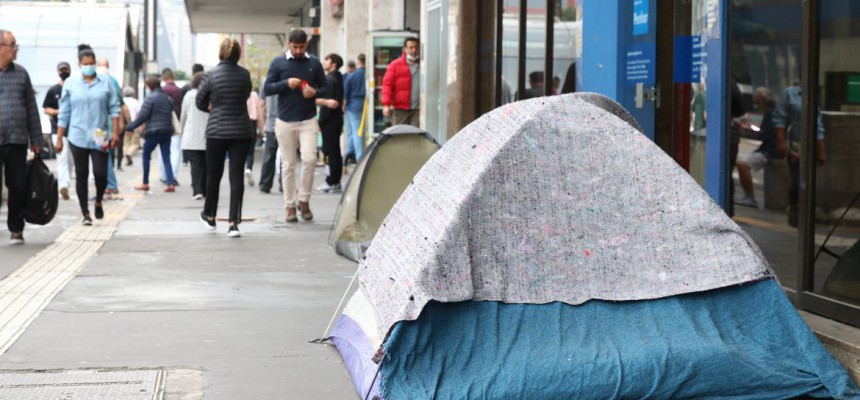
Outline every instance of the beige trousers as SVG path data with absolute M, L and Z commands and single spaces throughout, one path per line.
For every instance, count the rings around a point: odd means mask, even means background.
M 406 110 L 394 109 L 392 115 L 392 124 L 397 125 L 404 124 L 419 127 L 419 115 L 420 117 L 419 109 L 410 110 Z
M 275 125 L 275 133 L 283 159 L 281 171 L 284 194 L 285 207 L 288 208 L 297 206 L 296 181 L 296 174 L 297 152 L 301 153 L 302 169 L 301 184 L 298 190 L 298 201 L 308 202 L 312 191 L 317 157 L 317 139 L 319 128 L 317 120 L 314 118 L 299 122 L 287 122 L 277 119 Z

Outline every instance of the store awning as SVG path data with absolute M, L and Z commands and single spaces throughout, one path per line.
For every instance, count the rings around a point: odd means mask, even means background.
M 286 34 L 292 27 L 300 26 L 302 7 L 306 2 L 302 0 L 283 0 L 279 1 L 263 0 L 185 0 L 186 9 L 189 17 L 192 33 L 249 33 L 272 34 Z

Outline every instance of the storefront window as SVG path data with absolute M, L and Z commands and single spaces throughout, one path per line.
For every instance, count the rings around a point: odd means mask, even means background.
M 860 217 L 860 60 L 853 53 L 860 42 L 860 34 L 855 28 L 860 22 L 860 5 L 853 2 L 831 2 L 821 2 L 821 17 L 818 102 L 823 126 L 815 143 L 814 156 L 817 163 L 814 212 L 815 234 L 813 285 L 814 292 L 837 300 L 860 305 Z
M 734 187 L 734 218 L 755 240 L 772 266 L 784 287 L 795 290 L 798 286 L 799 245 L 797 223 L 797 196 L 791 183 L 797 175 L 797 157 L 790 155 L 786 158 L 781 152 L 776 139 L 777 135 L 793 136 L 800 132 L 801 100 L 804 94 L 800 90 L 802 21 L 802 3 L 795 0 L 751 0 L 743 2 L 733 2 L 731 36 L 732 78 L 743 99 L 746 114 L 734 120 L 732 129 L 739 140 L 737 144 L 737 168 L 733 168 L 731 183 Z M 785 145 L 794 148 L 795 154 L 799 150 L 797 141 L 792 140 Z

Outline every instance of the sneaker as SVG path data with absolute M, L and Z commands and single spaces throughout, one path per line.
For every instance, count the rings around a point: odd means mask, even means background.
M 260 192 L 265 194 L 269 194 L 271 193 L 271 189 L 268 189 L 260 188 Z
M 316 192 L 327 193 L 340 193 L 342 190 L 341 184 L 333 185 L 324 184 L 315 189 Z
M 214 218 L 211 221 L 201 210 L 200 216 L 200 220 L 208 230 L 213 231 L 216 229 L 216 222 Z
M 244 175 L 247 183 L 251 188 L 252 187 L 256 184 L 253 178 L 252 171 L 249 169 L 245 169 Z
M 95 218 L 97 219 L 101 219 L 104 217 L 104 213 L 103 208 L 101 205 L 95 205 L 94 210 L 95 208 Z
M 299 201 L 299 211 L 300 209 L 302 219 L 306 221 L 309 221 L 313 219 L 313 214 L 310 209 L 309 207 L 309 203 L 305 202 Z
M 734 200 L 734 203 L 741 206 L 745 206 L 754 208 L 758 208 L 757 202 L 755 198 L 753 196 L 745 195 Z
M 145 191 L 149 191 L 149 189 L 150 189 L 148 184 L 142 183 L 143 184 L 139 184 L 134 187 L 135 190 Z
M 231 237 L 236 238 L 241 237 L 241 234 L 236 224 L 231 224 L 229 227 L 228 232 L 228 236 Z
M 13 245 L 23 245 L 24 241 L 23 232 L 12 232 L 10 238 L 10 244 Z
M 165 188 L 164 192 L 166 192 L 170 193 L 175 192 L 175 186 L 173 185 L 169 185 Z
M 87 226 L 92 226 L 93 223 L 91 218 L 89 214 L 85 214 L 87 215 L 84 215 L 82 221 L 82 225 Z
M 203 194 L 199 193 L 192 196 L 193 201 L 194 200 L 200 200 L 204 198 Z
M 295 207 L 288 207 L 286 210 L 286 222 L 290 223 L 294 223 L 298 221 L 297 215 Z
M 68 200 L 70 199 L 69 195 L 69 191 L 67 187 L 61 187 L 59 191 L 61 196 L 63 200 Z

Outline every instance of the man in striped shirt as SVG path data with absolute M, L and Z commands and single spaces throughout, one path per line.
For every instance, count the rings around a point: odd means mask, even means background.
M 21 214 L 26 198 L 26 169 L 27 147 L 29 143 L 35 153 L 39 154 L 44 143 L 37 104 L 29 75 L 23 67 L 14 63 L 17 56 L 18 45 L 12 32 L 0 29 L 0 168 L 4 173 L 5 186 L 9 189 L 7 226 L 11 234 L 10 243 L 17 245 L 24 244 L 23 230 L 24 220 Z M 2 186 L 0 186 L 0 198 L 2 198 Z

